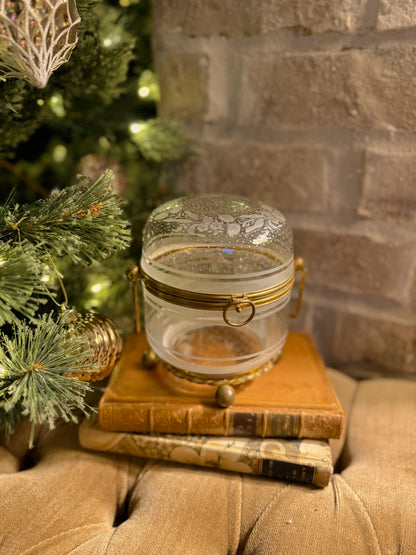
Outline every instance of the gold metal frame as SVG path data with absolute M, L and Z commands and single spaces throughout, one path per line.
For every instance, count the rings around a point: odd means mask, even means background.
M 257 307 L 274 302 L 284 297 L 291 291 L 294 281 L 294 273 L 286 280 L 271 288 L 254 292 L 233 295 L 227 294 L 220 294 L 202 293 L 176 288 L 156 280 L 152 278 L 141 270 L 141 277 L 143 284 L 147 291 L 162 300 L 181 306 L 189 308 L 208 310 L 222 310 L 224 319 L 227 324 L 235 326 L 240 326 L 244 325 L 253 319 Z M 240 313 L 244 308 L 251 308 L 251 314 L 246 320 L 240 323 L 230 323 L 228 316 L 229 310 L 235 310 Z
M 215 377 L 208 375 L 198 374 L 184 370 L 170 364 L 159 358 L 160 361 L 164 368 L 177 377 L 183 379 L 196 383 L 206 385 L 211 385 L 215 386 L 228 385 L 236 386 L 241 385 L 262 375 L 272 368 L 275 363 L 279 361 L 282 355 L 282 351 L 279 351 L 273 358 L 260 366 L 243 373 L 227 377 Z
M 140 313 L 138 304 L 137 285 L 137 280 L 141 279 L 147 291 L 160 299 L 183 307 L 206 310 L 222 310 L 224 322 L 233 327 L 240 327 L 246 325 L 254 318 L 257 307 L 267 305 L 285 297 L 292 290 L 295 279 L 295 271 L 301 271 L 302 275 L 300 280 L 297 306 L 291 317 L 296 317 L 299 312 L 302 300 L 305 277 L 304 263 L 301 257 L 295 257 L 294 262 L 293 273 L 285 280 L 273 287 L 248 293 L 234 294 L 216 294 L 195 292 L 174 287 L 156 280 L 152 278 L 141 269 L 136 266 L 129 267 L 126 273 L 128 278 L 132 282 L 135 316 L 136 331 L 140 331 Z M 251 309 L 248 317 L 240 322 L 232 322 L 229 317 L 229 311 L 234 310 L 238 313 L 247 308 Z

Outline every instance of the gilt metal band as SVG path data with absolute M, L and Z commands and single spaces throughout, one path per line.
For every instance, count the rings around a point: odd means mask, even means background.
M 239 327 L 247 324 L 254 318 L 257 306 L 261 306 L 281 299 L 291 291 L 295 278 L 295 271 L 301 271 L 301 278 L 297 306 L 291 317 L 296 317 L 300 309 L 305 279 L 305 272 L 303 260 L 297 256 L 294 260 L 294 271 L 288 279 L 272 288 L 246 294 L 228 295 L 205 294 L 172 287 L 151 278 L 144 272 L 136 266 L 129 267 L 126 273 L 128 278 L 132 283 L 135 310 L 136 332 L 140 331 L 140 311 L 136 284 L 138 279 L 143 280 L 144 285 L 149 292 L 161 299 L 184 307 L 212 310 L 222 310 L 224 320 L 229 326 Z M 228 311 L 233 310 L 240 312 L 245 308 L 252 308 L 249 316 L 243 322 L 233 323 L 228 316 Z
M 224 385 L 229 385 L 236 386 L 241 385 L 248 381 L 255 379 L 259 377 L 270 370 L 275 363 L 279 361 L 282 355 L 282 351 L 279 351 L 272 359 L 260 366 L 243 373 L 237 375 L 226 377 L 221 376 L 215 377 L 211 376 L 207 376 L 181 369 L 166 362 L 160 359 L 160 361 L 164 368 L 170 372 L 178 378 L 185 379 L 191 382 L 200 384 L 217 386 Z
M 238 327 L 248 324 L 254 317 L 256 312 L 256 308 L 276 301 L 283 298 L 290 293 L 294 282 L 294 271 L 286 280 L 271 288 L 253 292 L 240 294 L 216 294 L 196 292 L 173 287 L 165 283 L 155 280 L 141 270 L 141 275 L 144 286 L 148 292 L 162 300 L 181 306 L 189 308 L 208 310 L 222 310 L 224 320 L 229 326 Z M 248 308 L 250 309 L 250 314 L 244 321 L 235 323 L 230 320 L 229 313 L 232 309 L 239 313 L 243 310 Z

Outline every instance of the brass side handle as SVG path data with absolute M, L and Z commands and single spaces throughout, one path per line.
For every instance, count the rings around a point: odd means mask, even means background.
M 131 283 L 132 294 L 133 298 L 134 312 L 134 317 L 135 331 L 137 334 L 141 332 L 140 310 L 140 306 L 137 285 L 138 280 L 142 278 L 140 270 L 137 265 L 132 265 L 127 268 L 126 273 L 127 278 Z
M 300 257 L 295 257 L 294 262 L 294 268 L 295 272 L 297 271 L 301 271 L 301 278 L 299 284 L 299 290 L 297 304 L 295 311 L 290 315 L 291 318 L 295 318 L 298 316 L 301 306 L 304 288 L 306 272 L 303 259 Z

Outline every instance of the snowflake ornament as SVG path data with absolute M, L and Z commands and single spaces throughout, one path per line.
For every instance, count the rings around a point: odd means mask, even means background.
M 71 53 L 77 42 L 77 31 L 80 21 L 75 0 L 0 0 L 0 79 L 13 77 L 24 79 L 36 87 L 43 88 L 47 85 L 50 76 L 56 69 L 69 60 Z

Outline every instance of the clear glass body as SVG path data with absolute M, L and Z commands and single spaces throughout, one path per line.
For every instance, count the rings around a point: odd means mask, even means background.
M 229 377 L 255 370 L 274 358 L 284 346 L 288 330 L 287 306 L 290 299 L 290 290 L 269 302 L 244 303 L 236 310 L 230 310 L 224 318 L 224 307 L 236 297 L 248 295 L 259 296 L 289 280 L 293 274 L 293 246 L 292 233 L 281 213 L 260 202 L 227 195 L 206 195 L 173 200 L 159 207 L 151 215 L 145 227 L 141 265 L 142 271 L 159 289 L 155 291 L 144 282 L 145 329 L 150 345 L 160 359 L 186 372 L 212 378 Z M 201 294 L 208 303 L 183 302 L 183 298 L 199 299 Z M 167 297 L 157 291 L 165 288 L 174 294 Z M 210 302 L 211 298 L 218 302 L 218 295 L 225 299 L 219 306 Z

